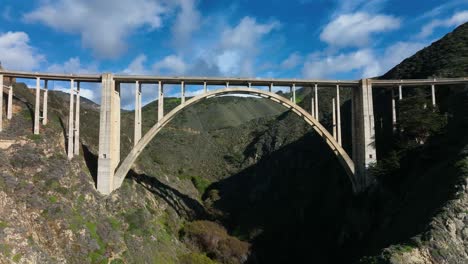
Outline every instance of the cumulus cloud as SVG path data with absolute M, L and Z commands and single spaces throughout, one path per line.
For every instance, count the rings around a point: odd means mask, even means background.
M 396 29 L 400 27 L 400 19 L 387 15 L 372 15 L 362 12 L 350 14 L 344 14 L 339 16 L 328 24 L 325 27 L 320 36 L 321 40 L 332 46 L 339 47 L 362 47 L 369 44 L 371 35 L 380 32 L 384 32 Z
M 261 41 L 263 38 L 274 30 L 280 28 L 280 23 L 276 21 L 265 23 L 258 23 L 255 18 L 246 16 L 234 27 L 226 27 L 221 34 L 221 38 L 215 56 L 214 54 L 215 63 L 219 69 L 222 75 L 235 75 L 252 76 L 254 73 L 254 68 L 255 58 L 261 45 Z
M 328 56 L 320 54 L 312 54 L 308 56 L 303 68 L 303 75 L 307 78 L 328 78 L 338 73 L 344 73 L 359 70 L 362 76 L 367 75 L 373 75 L 380 70 L 378 64 L 374 61 L 375 56 L 373 51 L 369 49 L 364 49 L 348 53 L 343 53 L 336 55 Z
M 381 53 L 377 53 L 375 50 L 367 48 L 351 52 L 334 55 L 319 54 L 312 54 L 308 56 L 302 70 L 304 77 L 309 78 L 336 78 L 336 74 L 349 73 L 354 73 L 355 78 L 367 78 L 379 76 L 383 74 L 402 61 L 424 47 L 425 43 L 415 42 L 398 42 L 389 46 Z
M 180 7 L 180 11 L 177 15 L 175 22 L 172 28 L 173 40 L 174 46 L 180 50 L 185 49 L 191 45 L 190 40 L 193 32 L 200 28 L 201 16 L 199 12 L 196 8 L 195 0 L 178 0 Z
M 35 22 L 39 22 L 60 31 L 81 35 L 83 45 L 92 49 L 98 57 L 108 58 L 116 56 L 122 53 L 126 48 L 125 39 L 135 31 L 140 28 L 146 28 L 151 31 L 162 26 L 162 15 L 167 11 L 161 1 L 143 0 L 104 0 L 100 1 L 90 0 L 58 0 L 56 1 L 41 1 L 41 5 L 36 9 L 24 15 L 24 20 L 31 23 Z
M 431 36 L 435 29 L 439 27 L 448 27 L 457 26 L 462 24 L 466 22 L 468 22 L 468 10 L 464 11 L 463 11 L 455 13 L 452 17 L 445 19 L 436 19 L 432 21 L 428 24 L 423 27 L 421 31 L 418 35 L 421 38 L 425 38 Z
M 281 64 L 281 68 L 284 69 L 292 69 L 298 66 L 302 61 L 302 57 L 297 53 L 291 53 Z
M 37 69 L 42 61 L 44 61 L 45 57 L 34 49 L 29 43 L 30 40 L 28 34 L 24 32 L 7 32 L 0 35 L 0 60 L 5 68 L 12 70 L 32 70 Z
M 97 64 L 94 63 L 90 65 L 82 65 L 82 64 L 79 57 L 72 57 L 66 61 L 62 64 L 57 64 L 57 63 L 50 65 L 47 69 L 48 72 L 59 73 L 76 73 L 74 74 L 98 73 L 98 68 Z
M 160 61 L 156 62 L 153 66 L 153 71 L 159 74 L 169 74 L 182 75 L 186 72 L 187 66 L 187 65 L 182 58 L 176 55 L 169 55 L 164 58 Z
M 147 56 L 144 54 L 140 54 L 129 64 L 125 70 L 123 70 L 123 73 L 130 75 L 140 75 L 149 74 L 149 72 L 144 65 L 147 60 Z

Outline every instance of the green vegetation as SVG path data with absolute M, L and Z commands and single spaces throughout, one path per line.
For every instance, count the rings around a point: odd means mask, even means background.
M 53 196 L 49 196 L 49 202 L 53 203 L 57 203 L 58 198 L 57 197 L 52 195 Z
M 42 138 L 42 136 L 40 135 L 31 134 L 27 136 L 29 139 L 34 141 L 35 142 L 39 142 Z
M 193 253 L 186 254 L 180 257 L 179 258 L 179 263 L 182 264 L 216 264 L 216 262 L 212 260 L 204 254 L 195 253 L 191 252 Z
M 192 182 L 198 191 L 200 195 L 203 195 L 208 187 L 211 183 L 211 182 L 206 179 L 202 177 L 196 176 L 192 176 L 191 179 Z
M 2 221 L 0 221 L 0 230 L 4 229 L 4 228 L 8 227 L 8 224 L 6 222 Z
M 12 259 L 14 261 L 12 262 L 18 263 L 22 258 L 22 254 L 20 253 L 16 254 L 15 254 Z
M 181 233 L 185 240 L 193 244 L 198 249 L 208 253 L 208 255 L 213 255 L 215 259 L 223 263 L 237 263 L 242 259 L 246 259 L 249 253 L 249 244 L 241 241 L 234 237 L 228 235 L 227 231 L 221 225 L 208 221 L 195 221 L 186 224 L 181 231 Z

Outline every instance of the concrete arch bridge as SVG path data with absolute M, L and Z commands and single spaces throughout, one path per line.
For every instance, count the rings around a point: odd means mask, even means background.
M 161 129 L 166 125 L 182 110 L 204 99 L 227 94 L 249 94 L 269 99 L 290 109 L 304 120 L 322 137 L 345 170 L 356 194 L 368 186 L 370 179 L 368 172 L 369 166 L 377 161 L 376 154 L 372 87 L 385 87 L 398 90 L 398 96 L 392 96 L 392 115 L 394 124 L 396 124 L 395 100 L 403 97 L 402 88 L 409 86 L 427 86 L 431 88 L 432 104 L 436 105 L 435 85 L 468 84 L 468 78 L 408 80 L 377 80 L 367 79 L 352 81 L 323 80 L 271 79 L 186 77 L 137 76 L 117 75 L 109 73 L 100 75 L 39 73 L 8 71 L 0 70 L 0 109 L 3 109 L 3 92 L 7 90 L 7 120 L 12 118 L 12 104 L 13 86 L 7 86 L 2 82 L 7 78 L 36 79 L 34 134 L 40 134 L 40 123 L 47 126 L 47 104 L 48 80 L 70 81 L 70 101 L 68 131 L 68 158 L 72 159 L 74 155 L 79 155 L 79 142 L 80 84 L 84 82 L 101 83 L 101 96 L 97 190 L 103 194 L 109 194 L 120 187 L 125 177 L 140 154 Z M 120 94 L 123 83 L 135 83 L 135 106 L 134 147 L 122 161 L 120 155 Z M 142 136 L 142 113 L 141 90 L 142 84 L 155 84 L 158 90 L 158 121 L 146 134 Z M 341 114 L 340 89 L 352 89 L 352 156 L 343 149 L 341 138 Z M 319 106 L 318 87 L 336 90 L 336 96 L 333 100 L 333 128 L 331 133 L 319 123 Z M 164 114 L 164 87 L 168 84 L 180 84 L 181 104 L 168 113 Z M 313 88 L 313 99 L 310 113 L 296 104 L 296 86 Z M 186 100 L 186 85 L 203 85 L 204 93 Z M 292 97 L 288 99 L 272 92 L 274 86 L 289 87 Z M 0 133 L 2 130 L 3 110 L 0 119 Z M 217 86 L 215 90 L 208 90 L 208 86 Z M 42 94 L 42 117 L 41 114 L 41 92 Z M 263 86 L 267 89 L 257 89 Z

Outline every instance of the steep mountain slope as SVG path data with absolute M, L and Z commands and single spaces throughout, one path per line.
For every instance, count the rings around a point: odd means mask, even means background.
M 398 102 L 397 107 L 399 116 L 403 116 L 409 112 L 419 116 L 408 121 L 413 122 L 419 119 L 419 128 L 426 126 L 430 116 L 439 122 L 444 119 L 448 124 L 445 128 L 439 129 L 426 140 L 424 145 L 415 144 L 409 131 L 402 130 L 395 133 L 392 128 L 389 104 L 391 94 L 388 89 L 374 89 L 375 104 L 386 107 L 377 107 L 375 113 L 383 126 L 377 127 L 377 147 L 387 145 L 380 153 L 382 158 L 380 162 L 385 172 L 378 175 L 380 184 L 376 189 L 373 200 L 381 202 L 371 205 L 376 209 L 375 216 L 376 225 L 368 233 L 367 239 L 373 242 L 363 247 L 372 252 L 382 252 L 379 256 L 363 259 L 362 263 L 466 263 L 468 259 L 468 237 L 465 232 L 468 221 L 467 209 L 468 157 L 468 85 L 437 86 L 437 97 L 438 109 L 424 109 L 421 105 L 425 103 L 430 106 L 428 87 L 411 88 L 405 93 L 406 99 Z M 406 78 L 459 77 L 468 77 L 468 23 L 461 26 L 445 37 L 407 59 L 380 78 Z M 404 127 L 407 119 L 401 117 L 400 127 Z M 388 248 L 381 251 L 381 246 Z
M 82 156 L 70 162 L 65 158 L 66 124 L 68 110 L 68 95 L 61 93 L 50 93 L 50 124 L 43 129 L 41 136 L 31 136 L 33 93 L 18 84 L 15 90 L 15 115 L 1 135 L 0 168 L 0 263 L 22 262 L 69 263 L 240 263 L 360 263 L 465 263 L 467 258 L 468 154 L 468 93 L 464 87 L 448 87 L 437 91 L 442 113 L 448 112 L 447 126 L 425 140 L 426 145 L 401 148 L 409 142 L 406 136 L 393 133 L 393 128 L 388 123 L 389 91 L 375 89 L 378 136 L 378 148 L 385 147 L 382 156 L 385 164 L 399 164 L 378 174 L 377 184 L 365 194 L 353 197 L 346 175 L 328 148 L 303 120 L 275 103 L 259 98 L 219 97 L 201 102 L 178 115 L 151 143 L 143 153 L 121 188 L 105 198 L 95 191 L 96 163 L 99 115 L 98 106 L 84 100 L 81 114 Z M 387 74 L 385 78 L 414 78 L 467 76 L 466 24 L 451 34 L 405 61 Z M 122 158 L 133 145 L 133 112 L 124 112 L 122 116 Z M 331 102 L 335 89 L 320 89 L 320 119 L 329 129 Z M 144 132 L 157 120 L 157 105 L 154 101 L 143 109 Z M 342 119 L 350 120 L 349 90 L 342 90 Z M 310 109 L 311 89 L 298 90 L 298 103 L 306 109 Z M 343 122 L 344 147 L 350 150 L 350 123 Z M 180 102 L 175 98 L 166 98 L 165 109 L 166 113 Z M 392 152 L 397 152 L 395 160 L 389 160 Z M 414 104 L 409 98 L 401 103 Z
M 418 52 L 395 67 L 381 77 L 384 79 L 407 79 L 412 78 L 416 79 L 420 78 L 443 77 L 447 78 L 454 77 L 466 76 L 468 69 L 467 60 L 468 62 L 468 23 L 465 23 L 457 28 L 452 32 L 448 34 L 441 39 L 435 42 L 430 46 Z

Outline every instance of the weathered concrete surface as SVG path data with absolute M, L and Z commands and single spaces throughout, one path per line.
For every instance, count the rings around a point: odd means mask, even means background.
M 102 77 L 102 88 L 100 118 L 99 141 L 98 171 L 97 178 L 97 188 L 100 193 L 105 194 L 109 194 L 112 192 L 114 183 L 114 172 L 119 159 L 117 155 L 120 147 L 120 141 L 119 137 L 120 127 L 120 97 L 115 88 L 115 83 L 112 77 L 112 74 L 104 74 Z
M 370 79 L 364 79 L 359 87 L 353 90 L 352 101 L 352 135 L 353 159 L 355 166 L 356 179 L 358 180 L 358 188 L 362 189 L 368 186 L 371 181 L 370 175 L 368 175 L 368 170 L 369 166 L 377 161 L 375 143 L 375 132 L 372 90 L 372 84 Z

